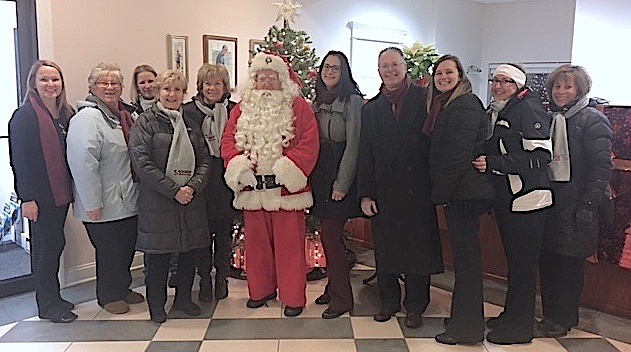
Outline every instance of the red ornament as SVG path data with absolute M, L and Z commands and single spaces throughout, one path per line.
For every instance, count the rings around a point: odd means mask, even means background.
M 318 73 L 316 70 L 311 70 L 309 73 L 308 78 L 311 79 L 315 79 L 317 77 Z
M 277 42 L 276 44 L 275 42 L 275 47 L 278 49 L 280 49 L 284 47 L 284 43 L 282 42 Z

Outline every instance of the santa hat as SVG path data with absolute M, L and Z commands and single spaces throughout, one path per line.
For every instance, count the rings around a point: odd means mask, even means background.
M 302 81 L 286 60 L 281 56 L 265 52 L 260 52 L 254 56 L 251 63 L 248 71 L 251 76 L 256 75 L 257 71 L 268 69 L 275 71 L 279 76 L 279 80 L 286 82 L 290 80 L 302 87 Z

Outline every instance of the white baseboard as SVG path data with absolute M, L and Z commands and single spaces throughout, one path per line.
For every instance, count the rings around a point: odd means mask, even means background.
M 91 281 L 96 279 L 96 262 L 91 262 L 79 266 L 68 269 L 61 275 L 63 279 L 61 283 L 62 287 L 63 288 L 77 285 L 82 283 Z M 131 270 L 142 268 L 144 266 L 143 253 L 141 252 L 136 252 L 131 266 Z

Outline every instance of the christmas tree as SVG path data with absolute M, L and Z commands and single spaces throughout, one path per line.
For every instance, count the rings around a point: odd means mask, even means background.
M 316 56 L 315 49 L 311 47 L 312 42 L 309 35 L 305 31 L 292 29 L 289 25 L 301 5 L 296 4 L 291 0 L 285 0 L 285 3 L 274 3 L 275 6 L 279 7 L 279 13 L 277 20 L 283 18 L 283 28 L 274 25 L 270 28 L 265 39 L 265 43 L 257 51 L 265 51 L 278 54 L 286 58 L 295 72 L 299 75 L 303 82 L 302 95 L 308 99 L 313 100 L 315 96 L 315 84 L 317 76 L 317 64 L 321 58 Z

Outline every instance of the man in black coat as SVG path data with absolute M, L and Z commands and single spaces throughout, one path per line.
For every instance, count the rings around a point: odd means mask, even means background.
M 444 271 L 435 207 L 430 199 L 429 150 L 429 139 L 420 133 L 426 117 L 426 91 L 412 84 L 401 50 L 397 48 L 387 48 L 380 52 L 378 70 L 383 83 L 379 94 L 363 106 L 358 177 L 358 195 L 361 200 L 361 208 L 365 215 L 372 217 L 372 231 L 374 239 L 379 294 L 381 302 L 381 311 L 373 316 L 376 321 L 386 321 L 400 310 L 400 287 L 397 279 L 403 273 L 406 279 L 404 305 L 407 312 L 405 325 L 411 328 L 420 327 L 422 320 L 422 314 L 429 303 L 429 293 L 430 275 Z

